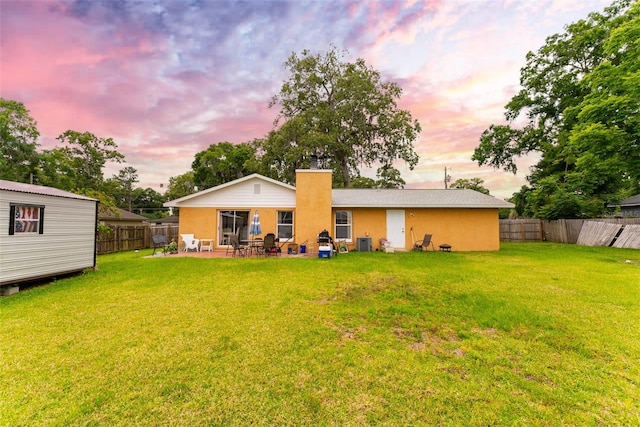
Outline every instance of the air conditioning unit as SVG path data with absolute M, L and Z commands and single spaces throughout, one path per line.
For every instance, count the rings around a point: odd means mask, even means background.
M 371 252 L 372 250 L 372 241 L 371 237 L 358 237 L 357 240 L 357 251 L 362 252 Z

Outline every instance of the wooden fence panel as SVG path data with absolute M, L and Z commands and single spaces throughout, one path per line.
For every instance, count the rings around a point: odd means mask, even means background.
M 178 243 L 178 224 L 174 225 L 164 225 L 150 226 L 150 236 L 159 235 L 165 235 L 170 243 L 173 239 Z M 152 246 L 151 242 L 149 242 L 149 245 Z M 151 237 L 148 238 L 151 239 Z
M 134 226 L 130 227 L 121 227 L 119 230 L 119 251 L 128 251 L 132 250 L 141 249 L 148 247 L 146 243 L 146 237 L 148 234 L 148 227 L 142 226 Z
M 149 242 L 150 240 L 148 226 L 110 226 L 109 232 L 98 232 L 97 255 L 126 251 L 146 248 L 150 246 Z
M 98 235 L 97 250 L 97 254 L 99 255 L 118 252 L 118 244 L 115 230 L 112 229 L 108 232 L 99 232 Z
M 508 242 L 517 242 L 538 241 L 542 241 L 542 221 L 535 219 L 517 219 L 515 220 L 500 220 L 500 240 Z
M 590 243 L 582 243 L 578 242 L 583 229 L 586 222 L 594 222 L 612 225 L 612 224 L 625 225 L 625 229 L 630 225 L 640 225 L 640 218 L 602 218 L 593 220 L 571 219 L 565 219 L 550 221 L 544 221 L 532 219 L 522 219 L 500 220 L 500 240 L 505 242 L 546 241 L 561 243 L 596 244 L 596 242 L 605 241 L 609 238 L 613 227 L 601 226 L 589 226 L 585 231 L 584 239 Z M 632 226 L 629 236 L 624 238 L 630 240 L 629 245 L 634 248 L 635 240 L 633 236 L 636 228 Z M 605 233 L 601 236 L 589 236 L 590 233 Z M 613 239 L 615 235 L 608 241 L 607 246 Z
M 622 225 L 614 223 L 595 221 L 586 221 L 583 225 L 578 240 L 576 244 L 590 246 L 610 246 L 614 239 L 617 235 Z
M 561 220 L 549 221 L 544 221 L 543 226 L 545 240 L 558 243 L 576 243 L 582 227 L 584 220 L 578 219 L 559 219 Z
M 636 224 L 627 224 L 622 231 L 612 246 L 619 248 L 627 248 L 640 249 L 640 225 Z
M 141 226 L 111 226 L 108 232 L 98 232 L 97 255 L 140 249 L 152 247 L 151 235 L 166 235 L 169 241 L 173 240 L 178 241 L 178 225 L 166 225 L 156 226 L 145 225 Z

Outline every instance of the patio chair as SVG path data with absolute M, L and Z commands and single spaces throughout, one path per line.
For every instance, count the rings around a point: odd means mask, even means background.
M 194 234 L 181 234 L 181 236 L 183 243 L 183 249 L 186 253 L 190 250 L 194 250 L 199 251 L 199 239 L 194 238 Z
M 423 240 L 417 241 L 414 246 L 415 251 L 416 250 L 423 251 L 426 246 L 428 251 L 429 244 L 434 252 L 435 250 L 432 240 L 432 234 L 425 234 Z
M 152 255 L 154 255 L 156 251 L 156 249 L 162 249 L 162 252 L 166 254 L 169 243 L 167 236 L 163 235 L 153 235 L 152 238 L 153 247 L 153 251 Z
M 247 246 L 240 244 L 240 242 L 238 236 L 232 233 L 229 237 L 229 243 L 231 246 L 233 250 L 232 254 L 234 258 L 235 257 L 237 252 L 240 256 L 246 256 L 247 252 Z
M 274 233 L 269 233 L 265 235 L 264 240 L 263 246 L 260 252 L 265 255 L 279 255 L 280 249 L 276 244 L 276 239 Z

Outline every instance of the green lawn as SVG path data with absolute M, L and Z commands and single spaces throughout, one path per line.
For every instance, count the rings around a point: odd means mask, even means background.
M 640 251 L 541 243 L 537 244 L 505 244 L 499 253 L 348 253 L 327 261 L 315 258 L 244 259 L 142 258 L 151 251 L 100 256 L 99 270 L 0 299 L 0 426 L 148 425 L 343 425 L 639 425 L 640 417 Z

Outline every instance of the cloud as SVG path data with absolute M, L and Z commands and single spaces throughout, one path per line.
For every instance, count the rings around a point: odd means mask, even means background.
M 101 137 L 113 137 L 130 165 L 138 170 L 142 186 L 166 184 L 169 178 L 187 172 L 196 153 L 219 141 L 242 142 L 266 136 L 278 111 L 267 106 L 287 76 L 283 64 L 292 52 L 328 50 L 332 44 L 350 51 L 350 60 L 361 56 L 386 79 L 400 83 L 404 92 L 399 104 L 421 122 L 423 130 L 415 148 L 422 158 L 415 171 L 403 170 L 405 179 L 412 186 L 440 186 L 445 165 L 462 177 L 482 176 L 493 191 L 508 193 L 523 184 L 524 174 L 514 177 L 476 166 L 470 159 L 482 131 L 492 123 L 503 123 L 503 107 L 518 90 L 519 68 L 523 66 L 526 52 L 538 48 L 547 36 L 592 10 L 600 10 L 608 3 L 600 0 L 480 1 L 469 0 L 361 1 L 259 1 L 237 2 L 201 0 L 179 1 L 69 1 L 55 0 L 27 1 L 0 1 L 0 97 L 22 101 L 38 122 L 43 149 L 57 145 L 55 137 L 67 130 L 89 131 Z

